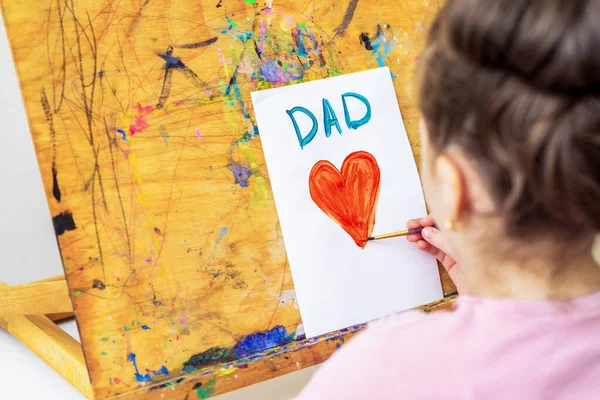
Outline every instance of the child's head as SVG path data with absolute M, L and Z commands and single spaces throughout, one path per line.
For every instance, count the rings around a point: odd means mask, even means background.
M 478 231 L 469 238 L 479 237 L 488 244 L 487 248 L 501 250 L 501 242 L 529 246 L 538 243 L 556 243 L 556 249 L 577 244 L 591 245 L 593 238 L 600 230 L 600 27 L 600 0 L 541 0 L 519 1 L 485 0 L 450 0 L 434 21 L 422 59 L 421 72 L 420 105 L 424 121 L 422 125 L 424 186 L 429 205 L 437 221 L 443 225 L 448 221 L 468 232 Z

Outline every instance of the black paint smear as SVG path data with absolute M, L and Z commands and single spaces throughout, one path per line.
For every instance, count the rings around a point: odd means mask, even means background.
M 148 388 L 148 392 L 150 392 L 168 387 L 172 386 L 173 384 L 170 382 L 166 382 L 159 385 L 151 386 L 152 387 Z M 176 385 L 182 382 L 185 378 L 179 378 L 174 381 L 174 382 Z
M 214 43 L 218 40 L 218 36 L 216 36 L 200 42 L 195 43 L 179 45 L 175 45 L 174 47 L 179 48 L 191 49 L 203 47 L 208 46 Z
M 156 106 L 159 109 L 163 107 L 166 103 L 170 94 L 172 84 L 172 80 L 173 68 L 167 68 L 165 72 L 165 77 L 164 75 L 163 83 L 160 96 L 159 95 L 159 100 Z
M 254 44 L 254 48 L 256 53 L 260 60 L 262 60 L 262 53 L 261 53 L 257 43 L 256 40 L 253 40 Z
M 58 202 L 62 201 L 61 200 L 61 192 L 59 186 L 58 187 L 57 173 L 55 170 L 55 168 L 54 167 L 52 172 L 53 174 L 53 189 L 52 191 L 53 195 Z
M 216 8 L 220 8 L 222 5 L 223 0 L 219 0 L 218 5 L 217 3 Z
M 65 212 L 57 215 L 53 218 L 53 224 L 56 235 L 59 236 L 68 231 L 75 230 L 76 226 L 72 214 L 69 212 Z
M 160 57 L 165 61 L 165 76 L 163 81 L 163 85 L 159 99 L 159 103 L 155 106 L 160 109 L 164 106 L 170 94 L 172 83 L 172 75 L 174 69 L 180 72 L 197 87 L 200 89 L 205 89 L 208 85 L 198 77 L 198 75 L 183 63 L 180 58 L 172 55 L 173 51 L 173 47 L 169 46 L 166 52 L 157 54 Z
M 190 373 L 203 367 L 216 364 L 235 360 L 237 355 L 233 348 L 213 347 L 203 352 L 193 355 L 190 359 L 183 364 L 183 373 Z
M 363 33 L 360 34 L 359 39 L 361 44 L 364 45 L 365 49 L 368 50 L 373 50 L 371 40 L 368 34 L 363 32 Z
M 334 30 L 335 35 L 333 37 L 330 41 L 330 43 L 334 41 L 337 37 L 344 35 L 347 28 L 352 20 L 359 0 L 350 0 L 342 20 L 338 26 Z
M 52 192 L 55 199 L 59 202 L 61 201 L 61 192 L 59 187 L 57 178 L 56 159 L 56 135 L 53 122 L 53 114 L 48 100 L 44 88 L 42 88 L 41 95 L 41 101 L 47 121 L 49 125 L 51 139 L 52 153 L 52 167 L 53 187 Z
M 93 288 L 101 290 L 105 290 L 106 287 L 104 283 L 101 281 L 97 279 L 96 278 L 93 282 Z

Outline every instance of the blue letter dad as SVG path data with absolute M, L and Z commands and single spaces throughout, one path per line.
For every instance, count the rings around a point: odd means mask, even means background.
M 344 110 L 344 114 L 346 126 L 350 129 L 356 129 L 364 125 L 370 121 L 371 117 L 371 107 L 369 101 L 363 95 L 351 92 L 341 95 Z M 290 117 L 301 148 L 303 148 L 313 140 L 317 133 L 318 129 L 318 123 L 317 119 L 313 113 L 304 107 L 296 106 L 286 112 Z M 325 97 L 322 101 L 323 115 L 323 123 L 326 137 L 330 137 L 333 125 L 340 135 L 342 130 L 335 113 L 331 105 Z M 346 100 L 349 96 L 362 102 L 366 107 L 365 115 L 356 121 L 351 119 Z M 310 118 L 312 122 L 312 127 L 306 136 L 303 136 L 294 115 L 296 112 L 301 112 Z

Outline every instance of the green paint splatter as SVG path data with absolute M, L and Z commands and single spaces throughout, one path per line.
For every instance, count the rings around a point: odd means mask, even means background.
M 103 352 L 100 353 L 103 355 L 107 355 L 107 353 L 103 351 Z
M 257 209 L 259 210 L 264 208 L 265 202 L 269 197 L 270 193 L 267 182 L 264 177 L 260 176 L 256 176 L 254 185 L 252 185 L 253 189 L 253 195 L 250 201 L 250 205 L 253 209 Z
M 71 294 L 75 297 L 82 295 L 85 292 L 81 291 L 76 291 Z
M 212 396 L 215 390 L 216 383 L 214 379 L 212 379 L 205 385 L 201 385 L 197 387 L 197 394 L 198 398 L 202 399 L 206 399 Z
M 254 138 L 254 136 L 249 132 L 245 132 L 240 139 L 238 139 L 234 144 L 247 143 L 253 140 Z
M 303 28 L 302 29 L 306 27 L 306 24 L 305 23 L 301 23 L 299 26 L 301 27 L 299 28 Z
M 327 70 L 329 76 L 337 76 L 341 75 L 341 71 L 337 68 L 331 68 Z
M 109 339 L 105 337 L 101 339 L 103 342 L 107 342 Z
M 256 4 L 256 0 L 243 0 L 247 3 L 252 4 Z
M 228 16 L 225 16 L 226 19 L 228 23 L 230 28 L 234 28 L 238 26 L 238 24 L 230 19 Z
M 269 81 L 265 80 L 261 80 L 257 82 L 257 86 L 259 90 L 263 90 L 268 89 L 273 87 L 273 86 Z
M 127 326 L 125 326 L 124 329 L 125 331 L 129 331 L 131 329 Z

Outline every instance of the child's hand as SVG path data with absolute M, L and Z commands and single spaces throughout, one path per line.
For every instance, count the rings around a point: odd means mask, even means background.
M 440 261 L 461 294 L 466 294 L 464 278 L 462 271 L 462 265 L 455 260 L 454 253 L 447 243 L 445 243 L 439 230 L 434 227 L 433 216 L 429 215 L 422 218 L 409 220 L 406 225 L 408 229 L 413 229 L 426 226 L 420 234 L 412 235 L 407 236 L 407 240 L 416 244 L 417 248 L 433 255 Z

